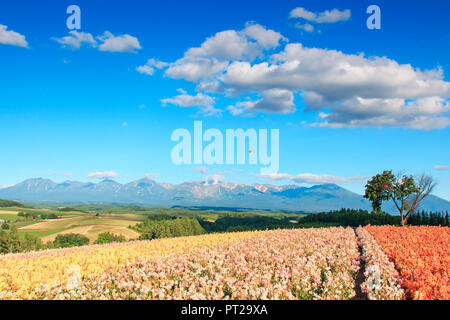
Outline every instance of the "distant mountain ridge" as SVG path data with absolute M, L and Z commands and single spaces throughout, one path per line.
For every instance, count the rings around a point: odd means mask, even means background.
M 153 180 L 146 178 L 124 184 L 108 179 L 95 183 L 72 181 L 65 181 L 59 184 L 48 179 L 34 178 L 0 190 L 0 198 L 4 199 L 22 201 L 71 202 L 96 202 L 130 204 L 137 204 L 147 206 L 177 206 L 234 207 L 260 209 L 318 212 L 342 208 L 371 209 L 370 203 L 361 196 L 334 184 L 327 184 L 305 187 L 294 185 L 275 186 L 268 184 L 257 184 L 249 185 L 225 182 L 201 181 L 190 181 L 178 184 L 159 183 Z M 450 202 L 441 198 L 431 195 L 423 203 L 421 209 L 432 211 L 450 210 Z M 393 213 L 397 213 L 392 203 L 385 203 L 383 210 Z

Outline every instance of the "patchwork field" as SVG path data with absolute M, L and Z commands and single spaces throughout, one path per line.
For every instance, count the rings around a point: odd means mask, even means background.
M 450 263 L 449 240 L 449 227 L 374 227 L 370 226 L 358 229 L 338 227 L 227 233 L 90 246 L 0 256 L 0 299 L 240 299 L 353 299 L 360 291 L 359 298 L 378 299 L 450 299 L 448 275 Z M 89 233 L 91 226 L 77 226 L 85 231 Z
M 20 232 L 27 233 L 40 237 L 43 242 L 53 241 L 58 234 L 62 234 L 75 233 L 85 235 L 93 243 L 97 238 L 100 233 L 109 232 L 118 235 L 123 235 L 127 240 L 136 238 L 140 235 L 127 227 L 133 225 L 139 222 L 138 220 L 132 220 L 126 217 L 119 217 L 111 216 L 103 217 L 98 217 L 90 215 L 83 215 L 58 219 L 48 220 L 24 226 L 18 229 Z

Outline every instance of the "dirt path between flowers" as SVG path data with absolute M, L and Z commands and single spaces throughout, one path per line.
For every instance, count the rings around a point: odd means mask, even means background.
M 360 266 L 360 267 L 355 280 L 355 285 L 354 289 L 356 293 L 355 298 L 354 296 L 352 300 L 368 300 L 368 298 L 366 294 L 362 291 L 361 286 L 361 285 L 365 280 L 364 271 L 365 273 L 365 263 L 362 259 L 363 252 L 362 251 L 362 247 L 363 246 L 359 245 Z M 356 235 L 356 230 L 354 230 L 356 238 L 357 237 L 358 238 L 357 233 Z

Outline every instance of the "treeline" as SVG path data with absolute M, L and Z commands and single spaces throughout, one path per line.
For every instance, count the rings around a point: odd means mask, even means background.
M 89 239 L 84 235 L 72 233 L 57 235 L 53 241 L 49 241 L 44 244 L 41 239 L 30 234 L 26 233 L 22 236 L 20 235 L 16 226 L 12 225 L 9 230 L 0 230 L 0 254 L 17 253 L 32 251 L 36 251 L 48 249 L 64 248 L 84 246 L 89 244 Z M 112 233 L 104 232 L 106 233 L 99 234 L 95 244 L 103 244 L 115 242 L 125 242 L 126 240 L 124 236 L 111 234 Z
M 283 228 L 292 228 L 297 227 L 298 219 L 294 220 L 286 217 L 279 219 L 265 216 L 249 215 L 244 216 L 228 216 L 222 217 L 213 222 L 200 219 L 199 220 L 200 225 L 209 233 L 216 232 L 229 232 L 242 231 L 263 230 L 267 230 Z
M 78 209 L 71 207 L 58 207 L 56 210 L 63 212 L 76 212 L 87 213 L 86 211 L 79 209 Z
M 43 244 L 42 240 L 36 237 L 26 233 L 23 237 L 19 235 L 18 231 L 16 226 L 12 225 L 7 231 L 3 230 L 3 227 L 0 231 L 0 254 L 15 253 L 30 251 L 35 251 L 45 249 L 48 247 Z
M 387 213 L 374 213 L 364 210 L 342 209 L 340 210 L 331 211 L 328 213 L 323 213 L 311 214 L 301 219 L 301 223 L 307 222 L 330 223 L 335 223 L 342 226 L 348 226 L 355 227 L 369 225 L 401 225 L 401 217 L 396 215 L 391 215 Z M 412 225 L 446 226 L 449 226 L 449 217 L 448 212 L 430 212 L 420 211 L 408 217 L 407 224 Z
M 43 213 L 27 212 L 18 212 L 17 216 L 20 217 L 22 217 L 28 220 L 30 219 L 34 220 L 43 219 L 43 220 L 48 219 L 58 219 L 59 217 L 55 214 L 54 213 L 48 214 Z
M 16 201 L 8 200 L 6 200 L 0 199 L 0 207 L 19 207 L 24 208 L 29 207 L 25 205 Z
M 447 211 L 445 213 L 443 212 L 428 212 L 422 211 L 414 214 L 408 218 L 408 224 L 413 225 L 418 225 L 441 226 L 450 226 L 449 223 L 449 215 Z
M 337 225 L 355 227 L 369 225 L 401 225 L 401 220 L 399 216 L 391 215 L 387 213 L 372 213 L 368 211 L 359 209 L 361 210 L 349 209 L 344 208 L 339 210 L 333 210 L 327 213 L 320 213 L 310 214 L 301 219 L 301 223 L 333 223 Z
M 364 210 L 342 209 L 323 213 L 318 213 L 306 215 L 302 217 L 295 216 L 291 217 L 287 216 L 280 218 L 253 215 L 239 216 L 230 216 L 222 217 L 213 222 L 203 220 L 199 220 L 203 228 L 209 232 L 226 232 L 239 231 L 262 230 L 266 230 L 284 228 L 305 228 L 318 227 L 347 226 L 356 227 L 370 224 L 373 225 L 400 225 L 400 217 L 391 215 L 386 213 L 374 214 Z
M 198 235 L 206 233 L 196 218 L 179 217 L 175 216 L 161 215 L 154 215 L 146 218 L 143 222 L 129 228 L 141 233 L 139 240 L 148 240 L 162 238 L 185 236 Z

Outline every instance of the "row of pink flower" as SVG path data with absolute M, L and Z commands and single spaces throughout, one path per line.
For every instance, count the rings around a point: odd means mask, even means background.
M 362 249 L 362 259 L 365 264 L 365 281 L 361 286 L 362 291 L 367 294 L 367 297 L 372 300 L 400 300 L 404 298 L 404 292 L 399 283 L 400 276 L 394 265 L 385 254 L 374 238 L 366 229 L 359 227 L 356 231 L 360 245 Z
M 236 242 L 213 247 L 202 247 L 186 253 L 181 253 L 161 258 L 149 258 L 128 264 L 116 271 L 112 270 L 98 275 L 92 275 L 71 279 L 66 285 L 56 284 L 39 288 L 37 296 L 44 299 L 348 299 L 354 296 L 355 277 L 359 269 L 359 257 L 358 244 L 354 231 L 350 228 L 325 228 L 323 229 L 283 230 L 270 231 Z

